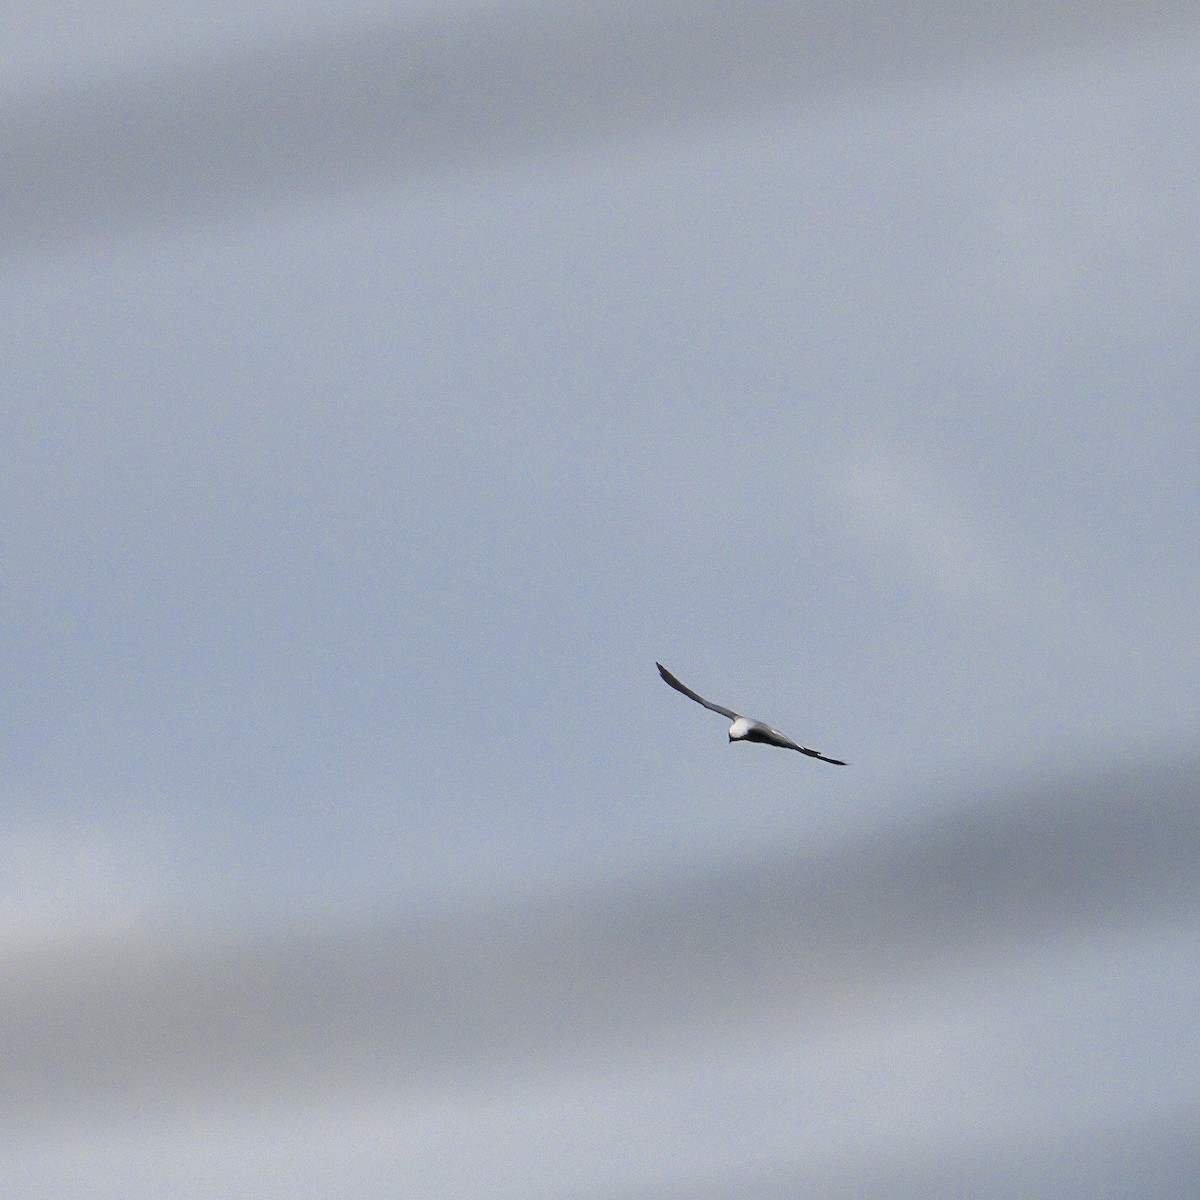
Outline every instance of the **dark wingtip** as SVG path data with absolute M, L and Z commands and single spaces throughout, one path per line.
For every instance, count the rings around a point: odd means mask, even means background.
M 804 754 L 817 759 L 834 765 L 845 766 L 850 764 L 842 760 L 833 759 L 817 751 L 808 748 L 800 747 L 793 747 Z

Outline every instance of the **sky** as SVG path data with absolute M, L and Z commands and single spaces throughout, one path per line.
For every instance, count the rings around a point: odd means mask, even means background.
M 1197 755 L 1197 503 L 1200 28 L 1186 6 L 1042 5 L 1035 14 L 968 4 L 954 25 L 933 5 L 858 13 L 822 4 L 713 8 L 461 3 L 452 9 L 208 4 L 147 22 L 138 3 L 111 6 L 103 36 L 56 37 L 72 5 L 11 10 L 0 118 L 9 179 L 0 232 L 3 330 L 0 911 L 7 1189 L 25 1196 L 423 1196 L 1184 1195 L 1200 1192 L 1188 1122 L 1200 1099 Z M 852 764 L 845 769 L 727 740 L 725 723 L 661 685 L 656 660 L 699 691 Z

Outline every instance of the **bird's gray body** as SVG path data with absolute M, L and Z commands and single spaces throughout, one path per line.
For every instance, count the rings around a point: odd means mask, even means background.
M 704 707 L 728 718 L 732 721 L 729 731 L 729 741 L 747 741 L 773 745 L 783 748 L 790 749 L 835 765 L 847 765 L 844 761 L 831 758 L 815 750 L 801 746 L 780 731 L 762 722 L 739 714 L 732 710 L 712 703 L 693 691 L 676 678 L 660 663 L 656 663 L 660 675 L 668 685 Z

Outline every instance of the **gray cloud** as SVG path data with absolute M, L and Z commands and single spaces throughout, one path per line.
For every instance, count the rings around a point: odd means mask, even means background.
M 0 1048 L 5 1064 L 0 1110 L 10 1128 L 70 1113 L 100 1115 L 116 1103 L 165 1106 L 205 1096 L 302 1095 L 324 1090 L 467 1079 L 709 1031 L 750 1027 L 762 1013 L 788 1011 L 803 1021 L 827 1019 L 924 971 L 982 955 L 997 958 L 1093 927 L 1124 926 L 1166 911 L 1193 921 L 1200 895 L 1200 815 L 1194 803 L 1200 762 L 1014 795 L 975 798 L 945 816 L 820 857 L 795 849 L 778 857 L 677 880 L 594 894 L 571 894 L 502 909 L 333 927 L 274 938 L 178 934 L 81 950 L 14 954 L 0 983 Z
M 5 202 L 0 208 L 0 254 L 72 238 L 211 216 L 263 202 L 511 157 L 621 139 L 783 104 L 826 106 L 861 93 L 934 76 L 1065 54 L 1122 39 L 1194 26 L 1194 6 L 1171 0 L 1136 5 L 1059 0 L 1014 14 L 1010 6 L 980 2 L 949 10 L 928 0 L 906 7 L 818 3 L 542 5 L 418 25 L 370 24 L 312 43 L 296 43 L 183 69 L 150 62 L 141 75 L 18 99 L 0 113 L 0 158 L 5 164 Z
M 1059 1127 L 1047 1131 L 1043 1137 L 1011 1143 L 1002 1139 L 955 1150 L 939 1146 L 936 1154 L 918 1155 L 893 1152 L 867 1156 L 849 1172 L 843 1162 L 830 1171 L 774 1169 L 735 1176 L 697 1190 L 674 1190 L 662 1200 L 720 1200 L 733 1195 L 753 1200 L 791 1200 L 798 1195 L 816 1193 L 833 1200 L 885 1195 L 893 1200 L 959 1200 L 968 1186 L 973 1197 L 998 1198 L 1029 1194 L 1031 1188 L 1062 1200 L 1087 1200 L 1114 1193 L 1114 1181 L 1149 1180 L 1156 1195 L 1190 1195 L 1195 1191 L 1194 1116 L 1177 1114 L 1066 1138 Z

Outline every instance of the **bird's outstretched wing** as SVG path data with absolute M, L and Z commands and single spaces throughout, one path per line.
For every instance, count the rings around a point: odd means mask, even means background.
M 806 755 L 834 765 L 847 765 L 846 761 L 834 759 L 812 749 L 799 746 L 793 747 L 801 753 Z
M 747 736 L 747 740 L 764 741 L 780 747 L 794 750 L 808 756 L 836 765 L 847 765 L 846 761 L 834 759 L 810 748 L 801 746 L 785 734 L 773 727 L 759 723 L 757 729 L 751 731 Z
M 660 663 L 656 663 L 660 675 L 667 684 L 684 695 L 706 708 L 733 720 L 737 720 L 741 714 L 708 701 L 686 686 L 675 677 Z

